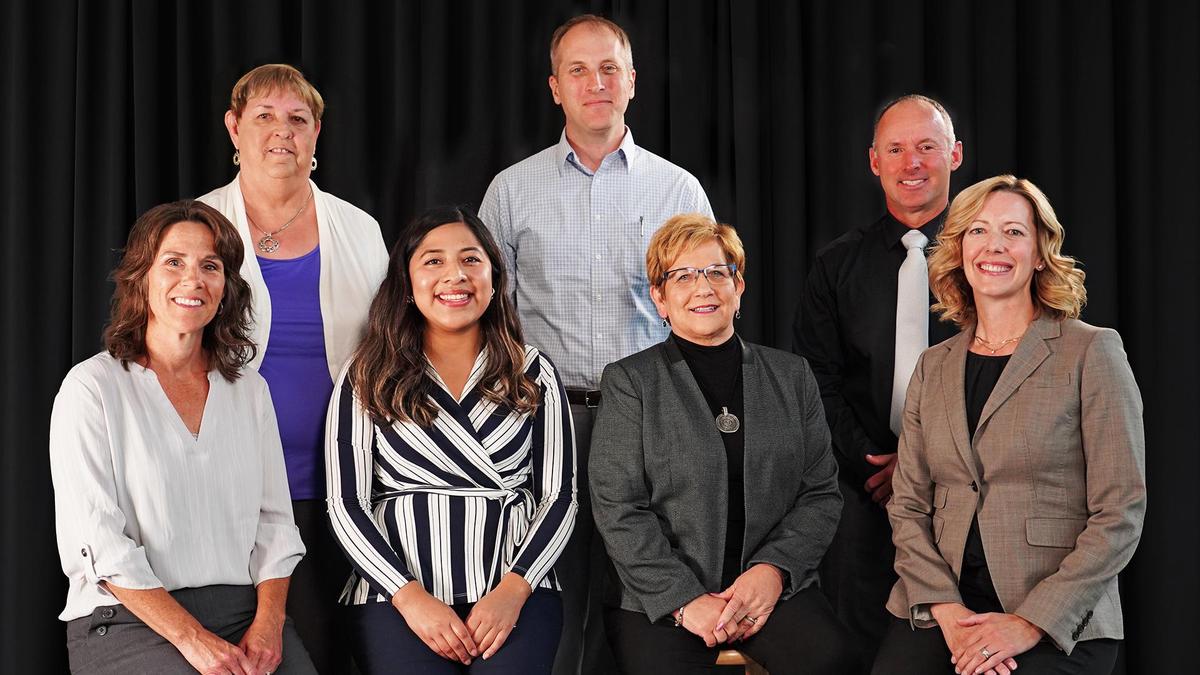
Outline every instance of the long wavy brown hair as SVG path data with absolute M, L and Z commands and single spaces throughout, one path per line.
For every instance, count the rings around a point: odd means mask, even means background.
M 479 241 L 492 267 L 492 285 L 496 293 L 479 321 L 489 360 L 480 379 L 481 395 L 487 400 L 523 413 L 533 413 L 540 400 L 540 389 L 525 373 L 525 352 L 521 328 L 512 301 L 507 292 L 508 274 L 497 243 L 481 220 L 467 207 L 434 207 L 415 218 L 402 232 L 390 255 L 388 273 L 370 306 L 365 336 L 353 355 L 348 378 L 360 403 L 378 422 L 411 421 L 427 429 L 437 417 L 438 409 L 430 395 L 436 385 L 426 374 L 427 360 L 424 352 L 425 318 L 411 301 L 412 285 L 408 272 L 410 259 L 427 234 L 441 225 L 463 222 Z
M 157 256 L 162 237 L 170 227 L 181 222 L 195 222 L 207 226 L 213 233 L 215 251 L 222 261 L 225 280 L 224 292 L 217 315 L 203 328 L 202 345 L 209 357 L 209 367 L 217 369 L 226 380 L 231 382 L 239 377 L 241 368 L 255 357 L 256 347 L 250 338 L 251 304 L 251 289 L 239 272 L 244 256 L 242 240 L 236 229 L 220 212 L 201 202 L 188 199 L 155 206 L 141 215 L 131 228 L 121 262 L 110 276 L 117 286 L 111 303 L 110 318 L 104 334 L 105 349 L 127 369 L 129 361 L 137 361 L 147 355 L 145 337 L 149 314 L 147 275 Z

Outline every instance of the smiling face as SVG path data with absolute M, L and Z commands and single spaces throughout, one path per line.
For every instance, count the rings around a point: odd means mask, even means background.
M 1021 195 L 1006 191 L 998 191 L 987 197 L 979 213 L 968 226 L 962 238 L 963 268 L 968 283 L 972 289 L 976 306 L 990 302 L 1016 301 L 1033 305 L 1030 288 L 1035 270 L 1042 262 L 1038 249 L 1036 225 L 1031 204 Z
M 549 78 L 549 85 L 555 102 L 563 108 L 569 137 L 607 136 L 624 131 L 624 114 L 633 95 L 636 75 L 616 35 L 605 27 L 582 23 L 569 30 L 563 37 L 556 52 L 558 69 Z
M 276 90 L 250 97 L 240 117 L 235 117 L 231 110 L 225 114 L 225 123 L 233 143 L 239 153 L 241 170 L 274 178 L 302 177 L 306 179 L 311 171 L 311 163 L 320 129 L 320 124 L 307 104 L 296 93 L 289 90 Z
M 944 117 L 932 106 L 920 100 L 905 100 L 891 107 L 879 121 L 873 146 L 869 150 L 870 168 L 880 179 L 889 212 L 908 227 L 919 227 L 942 211 L 948 202 L 951 172 L 960 166 L 962 159 L 962 144 L 954 139 Z
M 170 226 L 163 235 L 153 263 L 147 273 L 146 282 L 149 311 L 147 334 L 201 334 L 218 310 L 225 288 L 225 272 L 222 260 L 216 252 L 213 233 L 206 225 L 191 221 L 183 221 Z
M 718 345 L 732 337 L 734 315 L 740 307 L 740 299 L 744 290 L 744 281 L 739 275 L 723 283 L 710 280 L 699 274 L 691 275 L 688 282 L 681 284 L 679 272 L 651 287 L 651 295 L 660 315 L 670 320 L 672 331 L 680 337 L 694 343 L 705 345 Z M 714 264 L 724 264 L 729 262 L 719 243 L 713 239 L 682 253 L 669 265 L 668 270 L 691 267 L 699 270 Z
M 480 319 L 491 303 L 493 292 L 493 271 L 491 263 L 481 244 L 469 227 L 461 222 L 443 224 L 430 230 L 417 246 L 409 260 L 408 269 L 413 301 L 427 322 L 426 331 L 456 334 L 480 330 Z

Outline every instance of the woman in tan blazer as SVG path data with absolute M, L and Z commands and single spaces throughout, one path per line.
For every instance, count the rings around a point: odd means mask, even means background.
M 967 188 L 954 200 L 930 263 L 930 285 L 943 319 L 955 322 L 963 332 L 923 353 L 908 388 L 892 502 L 888 506 L 897 551 L 895 565 L 899 578 L 887 605 L 895 617 L 874 666 L 874 673 L 983 673 L 1007 675 L 1019 665 L 1022 673 L 1110 673 L 1124 631 L 1116 577 L 1131 558 L 1140 537 L 1146 500 L 1141 399 L 1117 333 L 1077 320 L 1086 298 L 1083 272 L 1061 250 L 1064 232 L 1043 192 L 1027 180 L 1000 175 Z

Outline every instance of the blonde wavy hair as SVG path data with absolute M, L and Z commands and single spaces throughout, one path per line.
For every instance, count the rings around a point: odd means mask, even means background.
M 1045 194 L 1031 181 L 1005 174 L 983 180 L 961 191 L 950 205 L 948 214 L 929 259 L 929 286 L 937 301 L 932 310 L 941 313 L 941 321 L 949 321 L 964 329 L 977 321 L 974 297 L 963 268 L 962 239 L 990 195 L 997 192 L 1010 192 L 1024 197 L 1031 205 L 1036 232 L 1037 252 L 1044 269 L 1034 272 L 1031 293 L 1033 304 L 1040 314 L 1060 319 L 1077 318 L 1086 302 L 1085 273 L 1078 268 L 1076 259 L 1061 252 L 1065 232 Z

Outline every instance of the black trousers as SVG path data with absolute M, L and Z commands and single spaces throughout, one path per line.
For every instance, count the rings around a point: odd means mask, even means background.
M 349 633 L 343 607 L 337 601 L 342 589 L 350 575 L 351 567 L 329 529 L 325 500 L 314 499 L 292 501 L 294 517 L 306 549 L 306 554 L 294 570 L 290 581 L 287 610 L 318 671 L 332 675 L 352 675 L 357 672 L 353 666 L 349 646 Z
M 884 508 L 872 501 L 869 494 L 844 473 L 839 475 L 839 485 L 843 498 L 843 508 L 837 531 L 820 567 L 822 587 L 837 616 L 853 635 L 866 664 L 870 665 L 888 627 L 891 616 L 885 607 L 890 592 L 898 578 L 894 570 L 895 549 L 891 539 L 891 528 Z
M 788 600 L 779 603 L 760 632 L 746 641 L 708 648 L 700 638 L 680 627 L 674 627 L 669 618 L 652 624 L 645 614 L 611 607 L 605 611 L 606 626 L 621 672 L 627 675 L 679 675 L 720 672 L 714 662 L 722 649 L 735 648 L 747 654 L 773 675 L 842 675 L 860 671 L 859 653 L 850 634 L 834 615 L 828 602 L 815 586 L 810 586 Z
M 529 598 L 522 609 L 517 625 L 501 648 L 490 659 L 474 658 L 469 666 L 446 659 L 432 651 L 409 627 L 398 611 L 388 602 L 371 602 L 346 608 L 352 627 L 352 646 L 358 666 L 365 675 L 549 675 L 552 665 L 562 622 L 562 606 L 558 592 L 538 588 Z M 453 610 L 465 621 L 474 603 L 452 605 Z
M 874 664 L 872 675 L 953 675 L 954 669 L 950 661 L 951 655 L 939 628 L 913 630 L 907 620 L 893 617 Z M 1017 661 L 1019 675 L 1109 675 L 1116 663 L 1119 641 L 1110 639 L 1095 639 L 1077 643 L 1069 657 L 1048 641 L 1041 642 L 1030 650 L 1013 658 Z
M 591 434 L 595 410 L 579 404 L 571 404 L 577 459 L 577 473 L 576 477 L 578 508 L 575 526 L 571 538 L 555 566 L 555 571 L 562 586 L 563 624 L 553 675 L 608 675 L 615 672 L 616 665 L 605 635 L 601 598 L 604 578 L 610 563 L 601 536 L 596 532 L 592 514 L 587 469 Z
M 133 673 L 152 673 L 156 675 L 195 675 L 196 671 L 173 645 L 139 619 L 124 606 L 119 605 L 96 607 L 91 615 L 67 622 L 67 646 L 71 672 L 92 675 L 121 675 Z M 208 630 L 236 646 L 254 618 L 257 605 L 257 593 L 253 586 L 214 585 L 173 591 L 169 594 Z M 313 675 L 317 673 L 291 622 L 288 618 L 283 629 L 283 660 L 275 670 L 276 675 Z

